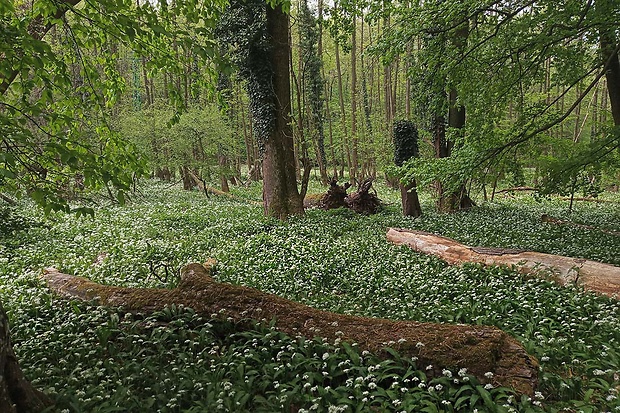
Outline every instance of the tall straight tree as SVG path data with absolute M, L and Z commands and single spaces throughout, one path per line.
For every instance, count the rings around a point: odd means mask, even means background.
M 267 5 L 263 0 L 242 1 L 238 0 L 231 3 L 220 20 L 217 32 L 221 44 L 229 46 L 232 58 L 237 65 L 241 77 L 246 80 L 255 135 L 262 153 L 263 177 L 263 203 L 265 215 L 284 220 L 291 215 L 303 214 L 303 203 L 297 187 L 295 163 L 293 133 L 290 124 L 291 101 L 290 96 L 290 67 L 289 21 L 281 3 Z
M 263 198 L 265 215 L 285 219 L 291 215 L 299 215 L 304 213 L 302 200 L 298 191 L 295 173 L 295 166 L 293 134 L 290 124 L 290 116 L 291 104 L 290 100 L 289 41 L 289 24 L 288 15 L 283 11 L 282 4 L 266 7 L 266 21 L 267 31 L 272 47 L 269 58 L 273 72 L 272 83 L 273 87 L 272 104 L 274 108 L 274 125 L 265 144 L 265 149 L 263 161 Z

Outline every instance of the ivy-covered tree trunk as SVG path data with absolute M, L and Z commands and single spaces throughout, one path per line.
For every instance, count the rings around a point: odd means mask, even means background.
M 614 121 L 614 125 L 620 126 L 620 62 L 618 54 L 618 42 L 614 34 L 615 33 L 603 32 L 601 34 L 600 45 L 602 56 L 607 69 L 605 73 L 607 84 L 607 88 L 611 109 L 611 113 Z
M 266 11 L 267 25 L 267 31 L 272 46 L 269 58 L 273 72 L 273 102 L 275 109 L 275 119 L 274 126 L 265 142 L 265 149 L 263 159 L 263 196 L 264 210 L 266 215 L 285 220 L 289 215 L 300 215 L 304 212 L 302 199 L 298 191 L 295 173 L 295 166 L 293 134 L 290 125 L 290 82 L 289 71 L 288 16 L 282 11 L 282 6 L 278 5 L 274 8 L 268 6 Z
M 444 212 L 454 212 L 462 209 L 466 209 L 475 205 L 469 197 L 465 182 L 462 182 L 456 189 L 448 191 L 439 183 L 438 210 Z M 449 89 L 448 98 L 448 127 L 462 133 L 465 126 L 466 117 L 465 112 L 465 107 L 458 104 L 458 93 L 455 87 Z M 452 41 L 461 53 L 467 40 L 468 34 L 468 26 L 463 24 L 453 34 Z M 453 146 L 455 142 L 445 139 L 445 129 L 444 132 L 444 139 L 438 141 L 439 149 L 436 153 L 437 157 L 442 158 L 451 156 Z M 464 181 L 463 177 L 458 177 L 458 179 Z
M 47 396 L 33 387 L 26 379 L 21 370 L 12 347 L 9 331 L 8 318 L 0 302 L 0 412 L 5 413 L 36 413 L 53 404 Z

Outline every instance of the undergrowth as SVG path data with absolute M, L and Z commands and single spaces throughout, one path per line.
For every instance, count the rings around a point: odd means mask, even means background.
M 442 215 L 433 213 L 430 199 L 423 198 L 424 217 L 415 219 L 400 217 L 398 193 L 381 187 L 378 195 L 389 204 L 380 214 L 364 218 L 346 210 L 308 210 L 306 216 L 283 223 L 262 217 L 262 207 L 247 201 L 260 200 L 260 187 L 233 190 L 238 199 L 214 197 L 149 182 L 127 207 L 109 206 L 98 210 L 94 218 L 57 214 L 45 217 L 25 200 L 17 207 L 0 209 L 0 297 L 11 318 L 14 346 L 28 378 L 57 401 L 53 411 L 72 412 L 200 412 L 357 411 L 496 412 L 513 411 L 620 412 L 620 302 L 572 288 L 559 287 L 544 279 L 527 278 L 511 270 L 468 265 L 452 268 L 440 260 L 389 244 L 384 238 L 388 226 L 413 228 L 438 233 L 472 246 L 517 248 L 592 259 L 620 265 L 620 240 L 609 231 L 620 231 L 620 211 L 616 203 L 579 203 L 572 215 L 566 212 L 566 201 L 555 199 L 538 201 L 526 196 L 486 204 L 464 213 Z M 265 325 L 242 326 L 197 317 L 190 309 L 173 307 L 157 314 L 130 314 L 54 298 L 37 277 L 48 266 L 106 284 L 147 287 L 175 287 L 180 266 L 192 262 L 202 262 L 211 257 L 218 260 L 215 277 L 221 281 L 247 285 L 319 308 L 336 312 L 386 318 L 437 322 L 495 325 L 516 337 L 541 362 L 540 385 L 535 397 L 517 397 L 508 389 L 482 386 L 465 371 L 445 371 L 442 377 L 427 379 L 424 367 L 397 355 L 385 362 L 349 343 L 331 343 L 286 336 Z M 539 217 L 544 213 L 593 228 L 542 223 Z

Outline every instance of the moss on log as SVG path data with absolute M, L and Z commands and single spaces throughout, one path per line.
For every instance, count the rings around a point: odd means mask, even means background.
M 527 251 L 496 248 L 469 247 L 449 238 L 421 231 L 393 228 L 389 228 L 387 232 L 387 240 L 397 245 L 406 245 L 418 252 L 434 255 L 438 257 L 452 265 L 468 262 L 481 263 L 487 265 L 497 265 L 514 266 L 519 272 L 529 274 L 540 274 L 551 278 L 563 286 L 571 284 L 582 286 L 587 290 L 613 297 L 620 297 L 620 268 L 612 265 L 584 259 Z
M 127 311 L 151 311 L 160 310 L 172 304 L 182 304 L 207 317 L 221 317 L 239 321 L 250 319 L 270 321 L 274 319 L 278 329 L 292 336 L 325 337 L 333 342 L 336 338 L 357 343 L 362 348 L 390 357 L 383 349 L 389 346 L 406 356 L 418 357 L 420 368 L 432 365 L 432 372 L 439 375 L 444 368 L 465 368 L 482 381 L 510 387 L 521 393 L 531 394 L 537 385 L 538 362 L 527 353 L 517 340 L 495 327 L 423 323 L 411 321 L 396 321 L 339 314 L 320 310 L 248 287 L 216 282 L 210 276 L 215 261 L 210 261 L 205 264 L 190 264 L 182 269 L 181 281 L 177 289 L 156 289 L 126 288 L 101 285 L 84 278 L 61 273 L 54 269 L 48 269 L 43 276 L 51 290 L 64 297 L 96 302 L 100 305 L 122 307 Z M 492 380 L 484 376 L 488 371 L 493 373 Z

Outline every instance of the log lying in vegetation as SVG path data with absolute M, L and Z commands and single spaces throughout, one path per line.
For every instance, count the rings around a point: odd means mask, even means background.
M 620 236 L 620 232 L 616 231 L 612 231 L 604 229 L 589 225 L 575 223 L 570 221 L 564 220 L 559 219 L 548 215 L 544 213 L 541 217 L 541 222 L 548 223 L 558 225 L 565 225 L 574 227 L 579 228 L 591 230 L 597 230 L 601 232 L 606 233 L 611 235 Z
M 537 385 L 537 363 L 524 349 L 517 340 L 495 327 L 437 324 L 367 318 L 321 311 L 283 298 L 247 287 L 216 282 L 209 276 L 215 261 L 209 261 L 205 265 L 191 264 L 182 269 L 180 285 L 175 289 L 154 289 L 126 288 L 100 285 L 84 278 L 63 274 L 51 268 L 43 276 L 51 290 L 63 296 L 88 301 L 95 300 L 99 305 L 123 307 L 127 311 L 137 311 L 146 312 L 160 310 L 172 304 L 188 306 L 207 318 L 223 317 L 247 326 L 247 319 L 274 321 L 277 328 L 291 336 L 326 337 L 332 342 L 337 339 L 358 343 L 361 348 L 388 356 L 382 349 L 389 346 L 410 357 L 418 357 L 418 365 L 422 368 L 432 365 L 429 369 L 431 374 L 441 375 L 442 368 L 465 368 L 483 382 L 489 382 L 510 387 L 522 393 L 531 394 Z M 493 372 L 492 380 L 484 376 L 486 372 Z
M 529 191 L 533 191 L 535 192 L 539 190 L 535 188 L 527 186 L 522 186 L 518 187 L 515 187 L 507 188 L 500 190 L 496 192 L 497 194 L 502 193 L 521 192 Z
M 260 202 L 250 201 L 243 200 L 228 192 L 224 192 L 206 185 L 204 181 L 193 173 L 193 172 L 188 170 L 188 173 L 191 177 L 198 188 L 207 195 L 210 194 L 227 197 L 231 199 L 238 200 L 246 202 L 249 202 L 253 204 L 260 205 Z
M 459 264 L 467 262 L 481 263 L 487 265 L 500 265 L 515 266 L 521 273 L 542 273 L 549 276 L 562 285 L 575 284 L 582 286 L 587 290 L 597 292 L 611 297 L 615 296 L 620 297 L 620 267 L 589 260 L 528 251 L 493 248 L 471 247 L 459 243 L 452 239 L 420 231 L 393 228 L 389 228 L 387 232 L 387 240 L 397 245 L 407 245 L 416 251 L 437 256 L 450 264 Z

